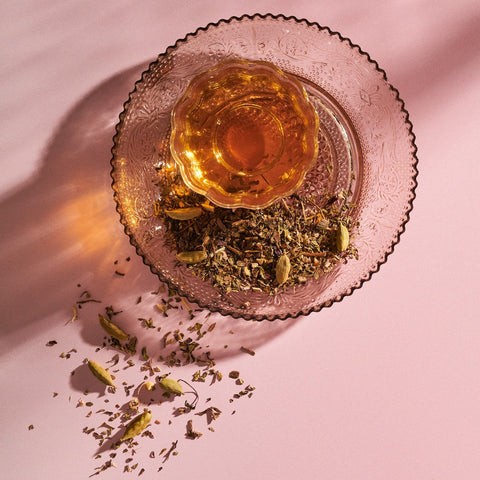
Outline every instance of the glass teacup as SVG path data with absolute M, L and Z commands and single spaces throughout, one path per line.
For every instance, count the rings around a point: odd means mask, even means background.
M 280 198 L 292 194 L 302 183 L 306 173 L 317 160 L 319 123 L 317 114 L 300 82 L 272 64 L 261 61 L 233 60 L 220 63 L 192 79 L 183 95 L 176 104 L 172 113 L 172 130 L 170 145 L 172 154 L 188 187 L 220 206 L 229 208 L 242 207 L 254 209 L 264 208 Z

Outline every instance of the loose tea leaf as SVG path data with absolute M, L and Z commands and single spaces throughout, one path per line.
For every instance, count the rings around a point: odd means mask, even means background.
M 96 362 L 92 360 L 88 360 L 88 366 L 93 375 L 105 385 L 110 386 L 116 388 L 110 373 L 101 366 Z
M 255 351 L 253 351 L 253 350 L 243 346 L 241 346 L 240 349 L 242 351 L 245 353 L 249 353 L 248 354 L 253 356 L 255 355 Z
M 196 415 L 203 416 L 201 415 L 206 415 L 207 419 L 207 424 L 210 424 L 212 421 L 217 419 L 221 414 L 221 410 L 216 407 L 212 406 L 201 412 L 196 413 Z
M 109 460 L 99 467 L 95 468 L 96 472 L 90 475 L 89 477 L 92 477 L 98 475 L 109 468 L 117 466 L 112 462 L 114 461 L 111 460 Z
M 167 232 L 165 240 L 178 259 L 194 274 L 211 283 L 222 293 L 245 291 L 274 293 L 278 290 L 296 286 L 329 273 L 341 262 L 357 257 L 357 249 L 346 239 L 345 230 L 348 234 L 356 224 L 350 215 L 355 206 L 347 201 L 352 192 L 342 191 L 320 195 L 292 195 L 264 209 L 252 210 L 241 208 L 232 209 L 211 206 L 202 195 L 197 194 L 186 187 L 177 168 L 169 163 L 157 168 L 160 192 L 159 199 L 154 204 L 155 215 L 164 220 Z M 180 216 L 189 220 L 173 219 L 171 212 L 183 212 Z M 343 231 L 340 249 L 337 243 L 337 231 Z M 200 209 L 203 213 L 197 216 L 186 212 L 198 212 Z M 288 258 L 288 265 L 284 255 Z
M 193 427 L 193 422 L 190 418 L 190 420 L 188 420 L 186 427 L 186 438 L 193 439 L 200 438 L 198 437 L 202 436 L 202 433 L 199 432 L 194 430 Z

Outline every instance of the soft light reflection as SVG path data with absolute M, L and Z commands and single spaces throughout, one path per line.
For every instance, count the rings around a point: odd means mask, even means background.
M 80 244 L 82 252 L 88 255 L 102 250 L 111 249 L 112 243 L 112 235 L 116 235 L 112 230 L 112 225 L 113 215 L 108 215 L 112 210 L 112 198 L 107 192 L 103 191 L 89 193 L 75 197 L 75 200 L 70 203 L 60 205 L 58 212 L 55 212 L 54 217 L 63 224 L 62 232 L 68 232 L 73 238 L 72 243 Z
M 121 201 L 122 213 L 130 226 L 134 228 L 138 225 L 138 221 L 136 213 L 135 203 L 131 196 L 121 193 L 120 197 Z M 130 181 L 129 177 L 129 173 L 123 168 L 118 171 L 119 178 L 118 185 L 119 190 L 123 190 L 128 191 L 128 185 Z M 121 167 L 127 163 L 125 158 L 121 158 L 119 162 Z
M 123 215 L 127 221 L 129 226 L 135 228 L 138 224 L 138 219 L 136 213 L 135 202 L 130 196 L 126 196 L 122 198 L 121 206 L 122 204 L 122 211 Z
M 198 179 L 202 179 L 203 177 L 203 172 L 199 166 L 197 165 L 199 164 L 192 164 L 192 166 L 191 170 L 194 176 Z

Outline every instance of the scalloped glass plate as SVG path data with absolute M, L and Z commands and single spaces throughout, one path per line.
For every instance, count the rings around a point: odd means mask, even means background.
M 291 17 L 267 15 L 245 16 L 213 23 L 179 40 L 149 66 L 124 105 L 116 131 L 111 159 L 114 197 L 125 231 L 146 265 L 175 291 L 204 308 L 226 315 L 256 320 L 295 317 L 317 311 L 349 295 L 376 272 L 392 251 L 409 218 L 415 193 L 417 170 L 416 148 L 411 124 L 398 91 L 389 84 L 384 71 L 357 46 L 339 34 L 317 24 Z M 192 78 L 221 61 L 238 58 L 266 61 L 295 76 L 303 85 L 319 116 L 322 134 L 317 162 L 307 175 L 301 188 L 303 192 L 318 195 L 350 187 L 353 193 L 354 217 L 360 224 L 351 235 L 360 257 L 340 265 L 331 272 L 305 284 L 271 295 L 254 292 L 241 292 L 222 295 L 211 284 L 196 277 L 184 266 L 179 266 L 174 253 L 166 243 L 164 222 L 155 216 L 153 204 L 160 194 L 155 182 L 158 167 L 171 160 L 169 144 L 171 111 Z

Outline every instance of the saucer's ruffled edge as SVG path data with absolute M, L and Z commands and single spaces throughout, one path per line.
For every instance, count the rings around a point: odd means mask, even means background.
M 283 320 L 305 316 L 331 306 L 335 303 L 350 295 L 372 277 L 387 260 L 388 256 L 393 252 L 395 247 L 399 242 L 409 220 L 416 194 L 418 171 L 417 147 L 415 142 L 416 138 L 413 132 L 413 126 L 409 118 L 409 114 L 405 107 L 405 103 L 400 97 L 399 91 L 388 82 L 386 73 L 370 55 L 349 39 L 325 26 L 321 26 L 319 23 L 280 14 L 257 14 L 249 15 L 233 16 L 228 19 L 221 19 L 216 22 L 212 22 L 203 27 L 199 27 L 195 32 L 189 33 L 183 38 L 176 41 L 174 45 L 170 46 L 152 62 L 142 74 L 140 79 L 134 84 L 134 88 L 129 94 L 128 98 L 123 105 L 123 110 L 119 116 L 119 120 L 115 128 L 115 133 L 111 150 L 111 170 L 110 175 L 112 179 L 111 185 L 114 192 L 114 199 L 116 203 L 116 209 L 120 216 L 120 221 L 124 227 L 124 231 L 128 236 L 132 245 L 145 264 L 150 270 L 179 295 L 198 305 L 202 308 L 228 316 L 258 321 L 265 320 Z M 366 277 L 360 279 L 358 283 L 336 298 L 319 305 L 300 311 L 294 314 L 277 315 L 263 315 L 232 313 L 219 308 L 206 305 L 199 299 L 194 298 L 188 293 L 174 285 L 151 265 L 147 263 L 132 235 L 127 224 L 123 218 L 115 187 L 114 168 L 115 148 L 121 125 L 126 114 L 126 109 L 137 89 L 137 85 L 144 81 L 144 77 L 147 73 L 159 59 L 167 55 L 181 43 L 196 35 L 202 31 L 206 31 L 210 28 L 240 20 L 248 19 L 253 20 L 258 18 L 265 19 L 279 19 L 304 23 L 312 27 L 327 31 L 330 35 L 339 37 L 341 41 L 347 42 L 351 48 L 357 49 L 360 54 L 366 56 L 368 60 L 382 75 L 386 83 L 394 93 L 396 99 L 400 104 L 401 110 L 405 115 L 405 123 L 407 124 L 413 149 L 412 154 L 414 161 L 412 165 L 414 172 L 412 179 L 413 184 L 404 221 L 401 224 L 391 245 L 382 258 Z

